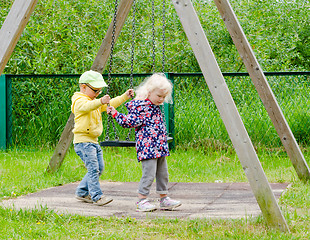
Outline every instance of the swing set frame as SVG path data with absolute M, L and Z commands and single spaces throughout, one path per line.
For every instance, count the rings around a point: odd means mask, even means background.
M 183 27 L 216 105 L 247 177 L 252 190 L 259 206 L 268 225 L 287 233 L 289 228 L 280 210 L 258 158 L 254 148 L 245 128 L 213 53 L 195 10 L 190 0 L 172 0 Z M 251 78 L 283 144 L 300 179 L 306 182 L 310 179 L 310 173 L 309 168 L 270 87 L 246 37 L 228 0 L 214 0 L 216 5 Z M 0 30 L 0 53 L 0 74 L 1 74 L 15 46 L 35 7 L 37 0 L 15 0 L 9 13 Z M 54 172 L 59 168 L 73 139 L 74 114 L 71 113 L 46 171 Z M 112 39 L 113 23 L 111 23 L 104 38 L 91 69 L 102 73 L 108 59 Z M 114 42 L 117 39 L 132 6 L 134 0 L 120 0 L 117 9 Z

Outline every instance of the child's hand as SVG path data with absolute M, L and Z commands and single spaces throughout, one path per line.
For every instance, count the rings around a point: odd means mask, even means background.
M 108 95 L 106 95 L 102 97 L 101 96 L 100 100 L 102 104 L 109 104 L 110 100 L 110 96 Z
M 107 112 L 108 114 L 113 116 L 116 112 L 117 114 L 117 110 L 112 106 L 108 106 L 107 108 Z
M 130 97 L 134 97 L 134 90 L 132 89 L 128 89 L 126 92 L 127 96 Z

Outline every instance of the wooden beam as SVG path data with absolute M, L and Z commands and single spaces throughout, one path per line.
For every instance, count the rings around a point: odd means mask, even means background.
M 37 3 L 37 0 L 15 0 L 6 19 L 5 20 L 0 30 L 0 75 L 1 75 L 15 47 L 34 9 Z
M 229 32 L 236 47 L 241 57 L 257 91 L 274 126 L 298 175 L 301 180 L 306 181 L 310 180 L 310 170 L 301 151 L 289 126 L 283 114 L 260 66 L 236 16 L 228 0 L 214 0 L 215 3 Z
M 226 83 L 202 28 L 197 15 L 190 0 L 172 0 L 185 32 L 193 50 L 215 102 L 238 156 L 252 189 L 257 201 L 268 224 L 283 231 L 289 231 L 287 224 L 282 214 L 266 177 L 263 170 L 251 141 L 244 126 Z
M 59 141 L 56 147 L 47 169 L 48 172 L 54 172 L 60 167 L 71 144 L 73 139 L 73 135 L 72 131 L 74 127 L 74 115 L 75 114 L 71 113 L 68 120 L 63 132 L 62 133 Z M 93 70 L 102 73 L 110 54 L 111 48 L 113 24 L 113 20 L 112 20 L 105 37 L 103 41 L 95 59 L 91 68 Z M 115 42 L 119 35 L 132 6 L 134 0 L 121 0 L 118 6 L 116 21 L 115 38 Z
M 47 172 L 55 172 L 60 167 L 67 152 L 72 142 L 73 137 L 73 133 L 72 131 L 74 127 L 74 115 L 75 114 L 71 113 L 68 120 L 62 133 L 59 141 L 55 149 L 52 157 L 47 168 Z

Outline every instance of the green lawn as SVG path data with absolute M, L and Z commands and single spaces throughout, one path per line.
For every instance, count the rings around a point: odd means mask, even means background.
M 310 233 L 310 194 L 310 188 L 309 183 L 304 183 L 300 181 L 286 154 L 280 151 L 264 152 L 257 153 L 261 162 L 269 182 L 289 182 L 293 184 L 280 199 L 279 204 L 290 229 L 291 233 L 281 233 L 276 230 L 268 228 L 262 217 L 237 220 L 212 220 L 206 219 L 188 220 L 172 219 L 138 220 L 131 218 L 118 219 L 113 218 L 88 217 L 73 215 L 58 215 L 54 212 L 44 208 L 30 211 L 0 208 L 0 239 L 137 239 L 310 239 Z M 86 171 L 81 161 L 72 149 L 68 153 L 59 171 L 53 174 L 47 174 L 45 170 L 54 151 L 50 150 L 28 151 L 16 150 L 5 151 L 0 152 L 0 199 L 14 198 L 21 195 L 47 188 L 81 180 Z M 235 152 L 214 152 L 191 149 L 176 149 L 168 159 L 171 182 L 248 182 Z M 135 149 L 104 148 L 104 154 L 106 170 L 100 179 L 112 181 L 139 181 L 141 172 L 140 165 L 136 160 Z M 303 151 L 309 165 L 309 153 L 307 149 Z M 126 175 L 122 172 L 126 168 Z

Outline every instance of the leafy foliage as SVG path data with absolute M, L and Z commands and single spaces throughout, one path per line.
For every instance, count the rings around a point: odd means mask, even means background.
M 3 73 L 20 74 L 32 73 L 39 74 L 66 74 L 81 73 L 90 68 L 107 30 L 113 15 L 114 1 L 90 1 L 42 0 L 37 3 L 36 8 L 19 41 Z M 276 71 L 309 70 L 309 0 L 295 0 L 291 1 L 283 0 L 230 0 L 231 4 L 248 39 L 264 71 Z M 244 67 L 234 45 L 213 1 L 207 0 L 195 0 L 193 3 L 220 67 L 223 72 L 230 72 L 245 71 Z M 199 72 L 200 70 L 171 1 L 166 1 L 166 28 L 165 39 L 166 71 L 175 72 Z M 143 1 L 137 1 L 135 55 L 135 72 L 151 72 L 152 40 L 151 5 Z M 119 73 L 130 72 L 131 26 L 132 13 L 130 13 L 115 47 L 113 73 Z M 161 72 L 162 60 L 162 1 L 155 0 L 156 70 Z M 0 0 L 0 25 L 4 22 L 14 0 Z

